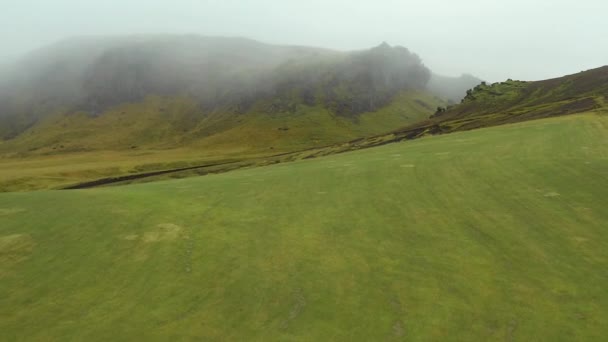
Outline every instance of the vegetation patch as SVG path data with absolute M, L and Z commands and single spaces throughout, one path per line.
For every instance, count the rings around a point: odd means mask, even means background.
M 35 243 L 31 236 L 27 234 L 13 234 L 9 235 L 0 236 L 0 278 L 6 276 L 11 269 L 16 265 L 25 260 L 30 256 L 34 248 Z
M 0 208 L 0 217 L 5 216 L 7 216 L 21 213 L 26 211 L 26 209 L 22 208 Z
M 153 243 L 167 241 L 174 241 L 178 239 L 182 236 L 183 229 L 182 227 L 172 223 L 164 223 L 156 226 L 156 229 L 139 234 L 128 234 L 121 237 L 126 240 L 133 241 L 140 241 L 144 243 Z

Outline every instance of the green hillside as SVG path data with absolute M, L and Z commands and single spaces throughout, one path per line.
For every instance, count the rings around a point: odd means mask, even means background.
M 406 91 L 396 95 L 390 103 L 379 110 L 358 114 L 355 118 L 338 115 L 319 105 L 311 106 L 297 102 L 287 111 L 271 111 L 277 105 L 272 101 L 259 101 L 249 112 L 238 115 L 219 110 L 204 116 L 193 99 L 185 97 L 149 97 L 141 103 L 122 105 L 95 117 L 82 113 L 53 115 L 13 139 L 0 143 L 0 191 L 11 191 L 53 188 L 110 176 L 117 176 L 145 171 L 166 169 L 266 156 L 339 143 L 384 132 L 428 118 L 443 101 L 424 91 Z
M 248 111 L 239 115 L 222 110 L 207 113 L 202 112 L 194 99 L 187 97 L 169 97 L 149 96 L 142 102 L 122 105 L 111 109 L 98 116 L 91 116 L 83 112 L 52 115 L 18 136 L 0 145 L 0 152 L 9 157 L 14 156 L 42 155 L 105 150 L 116 151 L 135 149 L 172 149 L 188 146 L 197 146 L 202 154 L 209 150 L 236 147 L 248 152 L 266 151 L 271 147 L 286 150 L 326 145 L 384 132 L 426 119 L 443 101 L 424 91 L 406 91 L 397 95 L 390 103 L 379 110 L 361 113 L 355 117 L 340 116 L 320 105 L 307 105 L 298 101 L 290 102 L 290 110 L 273 110 L 280 101 L 276 100 L 260 100 Z
M 447 109 L 441 107 L 428 119 L 419 116 L 415 123 L 387 133 L 359 138 L 326 146 L 308 148 L 287 154 L 269 155 L 225 162 L 220 165 L 197 164 L 202 167 L 189 167 L 189 170 L 165 169 L 161 175 L 153 175 L 146 172 L 129 175 L 128 179 L 102 178 L 95 181 L 75 184 L 76 188 L 96 186 L 103 184 L 124 184 L 136 182 L 146 182 L 169 178 L 177 178 L 229 171 L 236 169 L 311 158 L 373 147 L 406 140 L 410 140 L 430 135 L 436 135 L 544 118 L 585 112 L 601 114 L 608 113 L 606 98 L 608 94 L 608 67 L 603 67 L 555 79 L 535 82 L 509 81 L 489 85 L 482 83 L 467 92 L 467 96 L 457 105 L 449 105 Z M 377 113 L 367 122 L 397 123 L 399 111 L 415 112 L 415 107 L 428 109 L 428 102 L 424 102 L 420 96 L 409 104 L 400 100 L 411 98 L 412 93 L 406 93 L 388 107 L 392 111 L 381 111 L 386 114 L 385 119 L 375 120 Z M 268 141 L 259 136 L 260 141 Z
M 443 132 L 476 128 L 569 114 L 578 113 L 606 108 L 608 95 L 608 66 L 597 68 L 558 78 L 541 81 L 529 82 L 509 80 L 491 85 L 483 83 L 468 91 L 461 104 L 450 107 L 447 111 L 438 113 L 428 122 L 420 125 L 438 124 L 438 128 Z
M 341 52 L 309 47 L 271 45 L 247 39 L 188 35 L 143 35 L 118 37 L 88 37 L 63 41 L 32 53 L 11 67 L 8 71 L 0 72 L 0 140 L 12 140 L 39 127 L 40 123 L 58 115 L 97 118 L 103 117 L 109 111 L 120 110 L 127 121 L 123 124 L 146 122 L 150 119 L 147 114 L 140 118 L 139 111 L 149 114 L 150 108 L 146 103 L 148 97 L 162 97 L 169 101 L 161 116 L 178 116 L 177 128 L 189 127 L 220 113 L 226 116 L 237 117 L 262 110 L 267 113 L 294 112 L 299 105 L 321 108 L 341 117 L 354 118 L 363 113 L 380 110 L 392 102 L 401 91 L 424 91 L 430 78 L 430 71 L 418 56 L 402 46 L 390 46 L 386 43 L 361 51 Z M 187 99 L 188 115 L 183 120 L 181 108 L 172 108 L 173 101 Z M 162 139 L 168 143 L 174 135 L 149 137 L 149 139 Z M 72 135 L 63 140 L 81 139 L 80 135 Z M 260 108 L 260 104 L 273 105 L 269 108 Z M 130 105 L 132 110 L 124 109 Z
M 587 113 L 438 136 L 321 158 L 197 178 L 100 189 L 0 194 L 0 340 L 49 340 L 128 341 L 137 340 L 310 341 L 445 340 L 464 341 L 600 341 L 608 335 L 608 298 L 605 287 L 608 282 L 608 211 L 608 146 L 608 116 Z
M 114 37 L 83 37 L 66 40 L 33 52 L 0 74 L 0 192 L 56 188 L 106 177 L 118 177 L 145 172 L 246 160 L 336 144 L 380 134 L 424 120 L 434 113 L 436 108 L 448 104 L 441 97 L 426 90 L 431 73 L 417 55 L 403 47 L 384 44 L 365 50 L 344 52 L 308 47 L 271 45 L 247 39 L 190 35 L 135 35 Z

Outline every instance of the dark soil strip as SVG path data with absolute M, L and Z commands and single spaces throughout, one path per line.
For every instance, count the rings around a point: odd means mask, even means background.
M 92 181 L 77 184 L 62 188 L 62 190 L 71 190 L 92 188 L 101 186 L 120 182 L 127 181 L 162 175 L 172 173 L 191 170 L 209 167 L 232 164 L 237 162 L 230 162 L 226 163 L 222 163 L 202 165 L 182 168 L 165 170 L 157 171 L 135 174 L 113 177 L 104 178 Z
M 310 148 L 291 152 L 286 152 L 259 158 L 238 160 L 229 162 L 201 165 L 181 168 L 161 170 L 135 174 L 103 178 L 91 181 L 79 183 L 61 188 L 60 190 L 73 190 L 93 188 L 113 184 L 135 180 L 174 173 L 175 173 L 219 166 L 225 166 L 242 163 L 244 164 L 233 168 L 229 168 L 225 170 L 215 170 L 209 173 L 217 173 L 230 171 L 241 168 L 257 165 L 258 162 L 267 162 L 264 165 L 279 163 L 281 162 L 280 157 L 284 157 L 295 156 L 301 153 L 317 150 L 321 152 L 319 156 L 324 156 L 329 154 L 340 153 L 358 149 L 381 145 L 381 144 L 373 144 L 368 146 L 360 146 L 354 145 L 348 148 L 330 153 L 322 153 L 324 149 L 345 145 L 348 146 L 355 142 L 360 143 L 375 137 L 362 138 L 347 142 Z M 317 157 L 316 155 L 303 158 L 305 159 Z M 390 143 L 396 141 L 387 141 L 382 144 Z M 291 161 L 289 158 L 283 161 Z

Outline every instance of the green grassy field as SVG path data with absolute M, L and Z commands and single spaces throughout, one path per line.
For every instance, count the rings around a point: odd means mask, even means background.
M 598 341 L 608 336 L 608 210 L 608 146 L 608 116 L 583 114 L 438 136 L 337 155 L 198 178 L 78 191 L 51 191 L 0 194 L 0 340 L 75 340 L 124 341 L 141 340 L 316 341 L 339 340 Z

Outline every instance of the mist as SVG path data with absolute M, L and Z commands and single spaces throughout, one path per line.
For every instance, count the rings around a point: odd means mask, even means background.
M 68 37 L 86 35 L 156 34 L 163 33 L 245 37 L 269 43 L 314 46 L 346 51 L 368 48 L 386 41 L 393 45 L 401 45 L 418 54 L 429 68 L 439 74 L 455 76 L 468 73 L 489 81 L 498 81 L 510 78 L 528 80 L 545 79 L 600 66 L 608 62 L 608 45 L 601 43 L 608 35 L 608 26 L 604 23 L 608 5 L 604 0 L 582 0 L 575 3 L 563 0 L 529 2 L 524 0 L 500 1 L 467 0 L 458 2 L 442 0 L 414 1 L 381 0 L 371 1 L 322 1 L 292 2 L 273 0 L 244 1 L 230 0 L 177 0 L 171 1 L 149 0 L 84 2 L 77 0 L 25 0 L 4 5 L 0 16 L 3 26 L 0 36 L 4 46 L 0 51 L 0 65 L 12 62 L 28 52 Z

